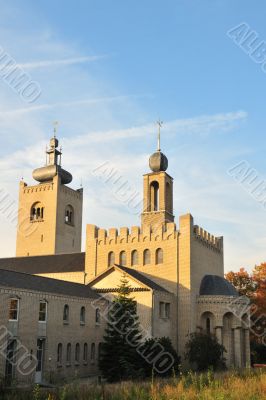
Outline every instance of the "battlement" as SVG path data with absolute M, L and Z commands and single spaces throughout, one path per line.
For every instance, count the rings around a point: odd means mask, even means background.
M 117 244 L 124 243 L 141 242 L 161 240 L 167 240 L 171 238 L 176 238 L 178 232 L 175 223 L 168 223 L 164 226 L 161 225 L 156 228 L 156 230 L 152 230 L 150 226 L 145 226 L 142 228 L 138 226 L 133 226 L 129 229 L 128 227 L 121 227 L 119 231 L 117 228 L 110 228 L 109 230 L 103 229 L 91 224 L 87 225 L 87 240 L 89 241 L 98 240 L 98 244 Z
M 220 252 L 224 251 L 223 250 L 223 237 L 216 237 L 197 225 L 193 225 L 193 233 L 195 238 L 204 245 L 209 247 Z
M 64 185 L 61 185 L 60 187 L 60 191 L 63 193 L 67 194 L 76 198 L 82 198 L 83 196 L 83 188 L 78 189 L 76 190 Z
M 28 194 L 36 192 L 41 192 L 46 191 L 53 190 L 54 186 L 53 182 L 44 183 L 35 185 L 29 186 L 25 182 L 21 181 L 20 184 L 20 189 L 23 190 L 23 194 Z

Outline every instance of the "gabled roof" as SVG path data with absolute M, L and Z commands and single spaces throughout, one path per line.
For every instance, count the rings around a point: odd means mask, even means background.
M 85 271 L 85 252 L 81 253 L 63 254 L 54 255 L 32 256 L 25 257 L 5 258 L 0 259 L 0 268 L 2 269 L 19 272 L 22 272 L 30 274 L 55 273 L 72 272 L 79 272 Z
M 128 268 L 120 265 L 115 265 L 112 267 L 107 269 L 100 274 L 89 282 L 89 286 L 91 286 L 96 283 L 98 282 L 113 271 L 117 270 L 123 273 L 123 272 L 127 275 L 132 278 L 136 281 L 144 286 L 142 290 L 149 289 L 169 293 L 167 290 L 150 279 L 148 278 L 138 271 L 132 268 Z M 98 291 L 104 290 L 105 289 L 94 289 Z M 115 288 L 109 288 L 112 289 L 117 289 Z
M 43 277 L 28 274 L 19 272 L 9 271 L 0 268 L 0 287 L 4 287 L 20 289 L 29 290 L 45 293 L 51 293 L 69 296 L 85 298 L 90 298 L 94 299 L 99 297 L 95 291 L 91 289 L 88 285 L 84 285 L 70 282 Z

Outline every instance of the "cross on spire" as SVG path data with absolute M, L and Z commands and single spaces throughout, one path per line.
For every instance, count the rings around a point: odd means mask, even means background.
M 157 121 L 158 127 L 158 138 L 157 147 L 157 151 L 158 151 L 162 150 L 160 148 L 160 140 L 161 132 L 161 128 L 163 124 L 163 120 L 162 122 L 160 119 Z

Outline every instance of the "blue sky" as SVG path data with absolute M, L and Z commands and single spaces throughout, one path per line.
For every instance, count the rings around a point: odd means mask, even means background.
M 248 24 L 261 42 L 266 41 L 265 2 L 221 0 L 107 1 L 16 1 L 8 2 L 0 0 L 0 46 L 41 86 L 41 95 L 34 103 L 28 104 L 0 77 L 0 128 L 2 144 L 0 148 L 0 165 L 2 174 L 0 185 L 16 201 L 18 192 L 18 182 L 23 175 L 26 182 L 32 183 L 31 170 L 44 164 L 44 149 L 51 135 L 53 121 L 59 120 L 58 135 L 64 147 L 63 165 L 74 174 L 73 187 L 79 187 L 81 180 L 85 190 L 84 223 L 94 223 L 103 227 L 135 225 L 140 221 L 102 180 L 97 179 L 92 171 L 107 160 L 137 191 L 142 194 L 142 174 L 148 171 L 148 158 L 156 147 L 156 127 L 154 122 L 160 117 L 164 122 L 162 133 L 162 148 L 169 158 L 169 172 L 175 179 L 175 212 L 177 224 L 179 214 L 191 212 L 197 224 L 216 235 L 225 236 L 225 266 L 227 270 L 243 266 L 250 270 L 257 263 L 265 261 L 266 236 L 265 232 L 266 210 L 250 195 L 250 190 L 237 183 L 226 171 L 243 160 L 256 170 L 261 181 L 266 180 L 265 149 L 265 99 L 266 75 L 250 56 L 226 34 L 229 30 L 242 23 Z M 15 227 L 0 212 L 1 256 L 13 256 L 15 249 Z

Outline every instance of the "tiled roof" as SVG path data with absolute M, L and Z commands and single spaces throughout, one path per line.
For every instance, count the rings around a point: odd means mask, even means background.
M 205 275 L 202 280 L 201 282 L 199 294 L 201 295 L 228 296 L 238 296 L 238 293 L 233 285 L 228 281 L 224 278 L 219 276 L 213 275 Z
M 44 277 L 37 276 L 19 272 L 9 271 L 0 268 L 0 287 L 4 287 L 20 289 L 45 293 L 51 293 L 69 296 L 77 297 L 90 298 L 94 299 L 99 297 L 96 292 L 91 289 L 88 285 L 84 285 L 75 283 L 58 280 Z
M 81 272 L 85 271 L 85 252 L 81 253 L 66 254 L 54 255 L 32 256 L 25 257 L 7 258 L 0 259 L 0 268 L 7 270 L 15 271 L 20 272 L 24 272 L 30 274 L 52 273 L 75 272 Z

